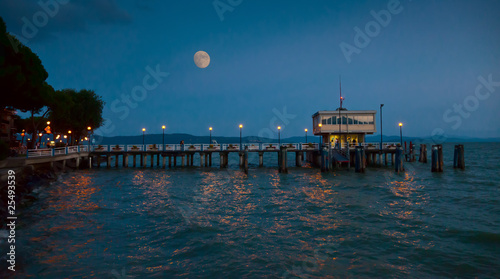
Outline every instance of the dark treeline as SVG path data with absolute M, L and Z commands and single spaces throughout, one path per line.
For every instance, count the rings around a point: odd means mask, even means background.
M 46 82 L 49 75 L 45 69 L 39 57 L 8 32 L 4 21 L 0 16 L 0 82 L 2 89 L 0 101 L 0 108 L 3 112 L 6 109 L 18 110 L 25 113 L 29 113 L 30 117 L 24 120 L 15 115 L 15 126 L 19 135 L 23 132 L 32 136 L 28 148 L 32 148 L 37 139 L 39 133 L 47 133 L 47 121 L 50 121 L 50 133 L 58 135 L 66 134 L 72 130 L 72 144 L 76 144 L 81 138 L 89 133 L 87 126 L 93 130 L 99 128 L 103 123 L 102 112 L 104 105 L 103 99 L 92 90 L 80 90 L 68 89 L 56 90 Z

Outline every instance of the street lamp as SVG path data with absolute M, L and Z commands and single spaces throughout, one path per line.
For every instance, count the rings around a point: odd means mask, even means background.
M 318 125 L 320 134 L 319 137 L 319 148 L 321 148 L 321 137 L 322 139 L 321 131 L 322 123 L 319 123 Z
M 239 125 L 240 131 L 240 150 L 242 150 L 242 131 L 243 125 L 241 124 Z
M 305 143 L 307 143 L 307 135 L 308 129 L 305 129 Z
M 88 139 L 88 152 L 90 152 L 90 143 L 91 139 L 90 141 L 91 135 L 91 128 L 92 130 L 91 126 L 89 126 L 87 127 L 89 139 L 88 137 L 87 141 Z
M 163 150 L 165 150 L 165 141 L 164 140 L 165 136 L 165 132 L 164 134 L 166 126 L 164 125 L 162 126 L 163 136 L 162 142 L 163 140 L 162 145 L 163 143 Z
M 278 128 L 279 143 L 279 146 L 281 146 L 280 140 L 280 136 L 281 126 L 276 127 Z
M 212 136 L 212 127 L 209 127 L 210 134 L 209 143 L 210 145 L 212 142 L 211 138 Z
M 145 142 L 144 137 L 145 139 L 145 133 L 146 129 L 144 128 L 142 129 L 143 135 L 143 150 L 145 150 Z
M 401 147 L 403 145 L 402 134 L 402 129 L 403 123 L 400 122 L 399 124 L 400 130 L 400 135 L 401 143 Z
M 67 142 L 68 144 L 68 140 L 70 144 L 71 143 L 70 145 L 73 145 L 72 138 L 71 132 L 72 134 L 71 130 L 68 130 L 68 134 L 69 134 Z
M 380 146 L 380 150 L 382 150 L 383 141 L 382 126 L 382 108 L 384 105 L 385 104 L 381 104 L 380 107 L 380 123 L 381 137 Z
M 49 121 L 47 121 L 47 125 L 50 125 L 51 122 Z

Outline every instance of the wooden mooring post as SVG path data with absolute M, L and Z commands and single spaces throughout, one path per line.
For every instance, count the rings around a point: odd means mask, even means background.
M 356 146 L 355 149 L 355 172 L 361 172 L 361 173 L 365 172 L 364 157 L 364 147 L 360 146 Z
M 278 152 L 278 159 L 279 169 L 279 173 L 288 173 L 287 162 L 287 147 L 285 146 L 280 146 L 280 150 Z
M 329 153 L 327 148 L 325 147 L 323 147 L 321 151 L 321 161 L 320 159 L 321 165 L 321 172 L 325 172 L 329 171 Z
M 465 169 L 464 152 L 464 146 L 462 145 L 455 145 L 454 154 L 454 168 Z
M 248 159 L 249 155 L 248 146 L 245 146 L 245 149 L 243 153 L 243 167 L 245 174 L 248 174 Z
M 395 159 L 395 172 L 398 173 L 403 172 L 404 170 L 404 162 L 403 153 L 403 149 L 402 147 L 398 147 L 396 148 Z
M 426 163 L 427 163 L 427 148 L 426 144 L 420 144 L 420 151 L 419 158 L 419 162 Z
M 432 145 L 432 162 L 431 171 L 434 172 L 443 172 L 443 160 L 442 145 Z

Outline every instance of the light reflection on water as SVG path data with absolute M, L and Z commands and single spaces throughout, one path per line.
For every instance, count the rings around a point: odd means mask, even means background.
M 42 191 L 39 200 L 24 209 L 22 214 L 23 226 L 19 228 L 19 246 L 29 251 L 20 258 L 20 275 L 41 278 L 78 277 L 93 276 L 111 278 L 123 271 L 138 278 L 151 276 L 166 277 L 290 277 L 294 275 L 301 277 L 367 277 L 403 277 L 468 276 L 493 273 L 498 270 L 499 226 L 499 193 L 492 190 L 487 177 L 496 171 L 470 167 L 466 171 L 476 176 L 473 186 L 463 173 L 447 169 L 445 173 L 438 175 L 430 173 L 428 165 L 414 163 L 407 166 L 407 173 L 395 175 L 391 168 L 369 169 L 365 174 L 343 171 L 327 174 L 312 168 L 289 168 L 289 174 L 279 174 L 275 168 L 252 168 L 248 176 L 234 167 L 226 170 L 193 168 L 172 170 L 152 169 L 89 170 L 64 174 L 62 179 Z

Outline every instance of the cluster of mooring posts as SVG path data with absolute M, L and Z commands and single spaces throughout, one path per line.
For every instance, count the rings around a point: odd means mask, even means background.
M 370 143 L 336 149 L 324 143 L 320 149 L 318 144 L 307 143 L 287 144 L 242 144 L 241 149 L 239 144 L 207 145 L 159 145 L 139 146 L 134 145 L 96 146 L 76 146 L 63 148 L 49 149 L 27 150 L 27 163 L 31 164 L 61 162 L 65 166 L 67 160 L 75 160 L 76 169 L 80 167 L 82 159 L 90 169 L 94 166 L 99 167 L 105 162 L 107 168 L 112 167 L 111 161 L 114 156 L 114 167 L 120 167 L 120 157 L 124 168 L 130 167 L 130 160 L 133 167 L 146 167 L 148 160 L 151 167 L 160 167 L 194 166 L 194 156 L 198 155 L 200 167 L 207 167 L 212 166 L 212 156 L 217 152 L 219 156 L 220 168 L 227 168 L 229 163 L 229 153 L 235 153 L 239 154 L 239 167 L 248 174 L 248 161 L 250 152 L 258 153 L 259 159 L 259 167 L 263 166 L 263 157 L 265 153 L 277 154 L 279 173 L 288 173 L 288 153 L 295 152 L 295 166 L 300 168 L 305 160 L 315 166 L 320 167 L 323 173 L 341 167 L 354 168 L 356 172 L 364 173 L 367 166 L 387 166 L 389 163 L 388 156 L 397 173 L 404 172 L 404 162 L 416 162 L 415 144 L 410 143 L 407 149 L 406 141 L 404 147 L 398 144 L 384 144 L 382 148 Z M 443 150 L 442 145 L 431 145 L 431 172 L 443 172 Z M 464 152 L 464 145 L 455 145 L 453 167 L 460 169 L 465 169 Z M 427 164 L 427 144 L 420 144 L 419 162 Z
M 320 166 L 322 172 L 326 172 L 343 165 L 347 166 L 347 168 L 354 167 L 356 172 L 365 172 L 366 167 L 370 165 L 388 166 L 388 156 L 391 156 L 391 165 L 395 165 L 395 173 L 405 172 L 404 161 L 409 162 L 416 162 L 415 144 L 410 142 L 409 147 L 405 141 L 404 148 L 401 145 L 391 146 L 386 145 L 385 148 L 370 148 L 366 146 L 355 146 L 354 148 L 336 149 L 332 149 L 327 146 L 323 146 L 319 152 L 320 156 L 318 165 Z M 431 172 L 443 172 L 443 155 L 442 144 L 432 145 L 431 154 L 432 158 Z M 454 159 L 453 168 L 465 169 L 464 150 L 464 145 L 455 145 L 454 154 Z M 420 149 L 418 162 L 427 163 L 427 144 L 420 144 Z M 311 154 L 313 163 L 316 159 L 315 154 Z

